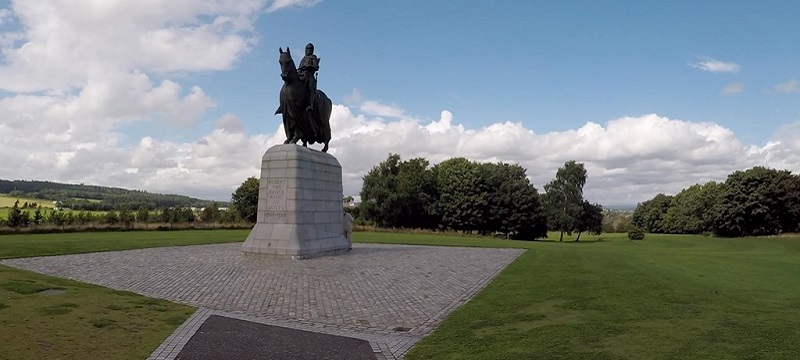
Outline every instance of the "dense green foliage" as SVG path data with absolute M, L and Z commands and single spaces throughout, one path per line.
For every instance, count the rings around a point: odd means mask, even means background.
M 656 233 L 666 233 L 668 226 L 664 224 L 664 220 L 672 202 L 673 197 L 668 195 L 658 194 L 652 199 L 639 204 L 633 213 L 632 220 L 633 225 L 645 229 L 649 232 Z
M 632 227 L 627 233 L 628 239 L 633 240 L 642 240 L 645 238 L 645 234 L 644 230 L 638 227 Z
M 577 231 L 578 235 L 576 241 L 580 241 L 580 234 L 584 232 L 598 235 L 602 233 L 603 219 L 604 215 L 602 206 L 599 204 L 593 204 L 586 200 L 584 200 L 581 205 L 581 210 L 576 221 L 575 231 Z
M 41 233 L 50 232 L 110 230 L 130 230 L 136 228 L 149 229 L 152 223 L 158 229 L 166 226 L 168 229 L 194 227 L 197 223 L 204 224 L 203 228 L 214 228 L 220 224 L 224 227 L 239 227 L 245 225 L 236 211 L 224 208 L 220 209 L 216 203 L 212 202 L 210 206 L 202 209 L 194 209 L 187 207 L 175 207 L 151 210 L 143 206 L 135 211 L 124 208 L 118 211 L 113 210 L 105 212 L 73 211 L 58 210 L 39 207 L 33 210 L 24 210 L 15 205 L 9 209 L 7 220 L 0 218 L 0 232 L 10 233 L 19 232 Z
M 721 184 L 712 181 L 702 185 L 696 184 L 684 189 L 673 197 L 667 208 L 666 213 L 663 217 L 663 231 L 671 233 L 684 233 L 697 234 L 713 232 L 714 228 L 714 207 L 719 200 Z
M 360 215 L 372 221 L 379 226 L 386 227 L 422 228 L 429 229 L 435 228 L 437 224 L 432 207 L 437 197 L 433 183 L 433 176 L 427 160 L 420 158 L 402 161 L 398 154 L 391 154 L 388 159 L 372 169 L 365 175 L 361 194 Z
M 781 171 L 762 167 L 756 167 L 743 171 L 737 171 L 730 174 L 724 183 L 710 182 L 702 185 L 698 184 L 685 189 L 674 196 L 659 194 L 652 199 L 639 204 L 633 214 L 633 224 L 653 233 L 713 233 L 722 236 L 754 236 L 796 232 L 800 231 L 800 177 L 785 170 Z
M 546 221 L 537 191 L 528 180 L 524 169 L 518 165 L 499 163 L 478 163 L 462 158 L 448 159 L 430 168 L 427 160 L 420 158 L 402 161 L 398 154 L 390 154 L 387 160 L 377 165 L 364 176 L 359 215 L 381 227 L 412 228 L 469 232 L 532 240 L 546 235 Z
M 205 207 L 210 201 L 193 198 L 187 196 L 171 194 L 156 194 L 143 191 L 93 185 L 75 184 L 68 184 L 46 181 L 0 180 L 0 193 L 5 193 L 15 197 L 26 197 L 59 202 L 59 207 L 68 208 L 76 210 L 97 211 L 119 210 L 123 208 L 134 209 L 144 206 L 151 208 L 161 208 L 182 206 L 187 207 Z
M 249 177 L 236 189 L 232 195 L 232 206 L 242 219 L 251 223 L 255 223 L 257 219 L 258 203 L 260 180 L 255 177 Z
M 580 240 L 581 233 L 586 232 L 601 234 L 603 227 L 603 209 L 601 205 L 591 203 L 583 198 L 583 188 L 587 179 L 587 174 L 584 164 L 573 161 L 569 161 L 557 170 L 556 178 L 544 186 L 545 191 L 544 200 L 549 230 L 559 231 L 559 240 L 563 241 L 564 233 L 571 234 L 577 232 L 576 242 Z
M 560 231 L 560 240 L 563 240 L 563 235 L 565 231 L 570 234 L 577 229 L 578 218 L 582 210 L 583 196 L 583 188 L 587 178 L 587 174 L 583 164 L 579 164 L 574 161 L 569 161 L 562 167 L 557 170 L 556 178 L 544 186 L 545 194 L 545 206 L 547 213 L 549 229 Z

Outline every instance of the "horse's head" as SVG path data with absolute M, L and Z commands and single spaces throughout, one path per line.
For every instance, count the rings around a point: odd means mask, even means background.
M 291 55 L 289 47 L 284 51 L 279 47 L 280 56 L 279 54 L 279 62 L 281 69 L 281 77 L 285 82 L 292 76 L 297 76 L 297 70 L 294 62 Z

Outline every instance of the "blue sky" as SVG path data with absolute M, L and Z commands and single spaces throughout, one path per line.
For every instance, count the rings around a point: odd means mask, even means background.
M 800 1 L 673 1 L 667 2 L 599 1 L 403 1 L 359 2 L 292 0 L 192 0 L 165 2 L 119 1 L 96 3 L 0 1 L 0 116 L 0 134 L 7 140 L 0 148 L 8 154 L 19 153 L 19 164 L 0 170 L 0 178 L 83 182 L 223 199 L 250 174 L 258 174 L 258 158 L 268 147 L 281 141 L 280 118 L 274 115 L 281 83 L 277 61 L 279 47 L 291 47 L 298 63 L 306 42 L 313 42 L 320 58 L 319 87 L 335 101 L 332 152 L 344 166 L 346 194 L 358 194 L 362 175 L 393 151 L 405 158 L 423 156 L 434 162 L 460 155 L 476 160 L 517 162 L 526 167 L 534 185 L 540 190 L 563 162 L 573 159 L 588 164 L 587 198 L 609 205 L 631 205 L 661 192 L 672 193 L 700 181 L 723 180 L 730 171 L 761 165 L 800 171 L 800 49 L 796 37 L 800 32 Z M 26 140 L 36 133 L 43 138 L 38 147 L 26 149 Z

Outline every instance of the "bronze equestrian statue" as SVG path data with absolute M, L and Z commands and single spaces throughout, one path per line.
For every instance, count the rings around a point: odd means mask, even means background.
M 281 68 L 281 77 L 284 83 L 280 91 L 280 104 L 275 114 L 282 114 L 283 122 L 287 138 L 284 144 L 295 143 L 302 141 L 303 145 L 318 143 L 324 144 L 323 152 L 327 152 L 331 138 L 330 117 L 332 110 L 332 103 L 325 93 L 316 88 L 316 79 L 315 74 L 319 67 L 319 59 L 313 55 L 313 44 L 308 44 L 306 48 L 306 54 L 301 63 L 300 70 L 302 74 L 296 69 L 289 48 L 284 51 L 279 47 L 279 61 Z

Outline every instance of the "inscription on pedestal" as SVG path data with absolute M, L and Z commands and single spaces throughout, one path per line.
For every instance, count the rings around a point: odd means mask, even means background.
M 268 179 L 267 188 L 267 199 L 265 217 L 266 221 L 274 223 L 285 223 L 287 215 L 286 212 L 286 203 L 287 179 Z

